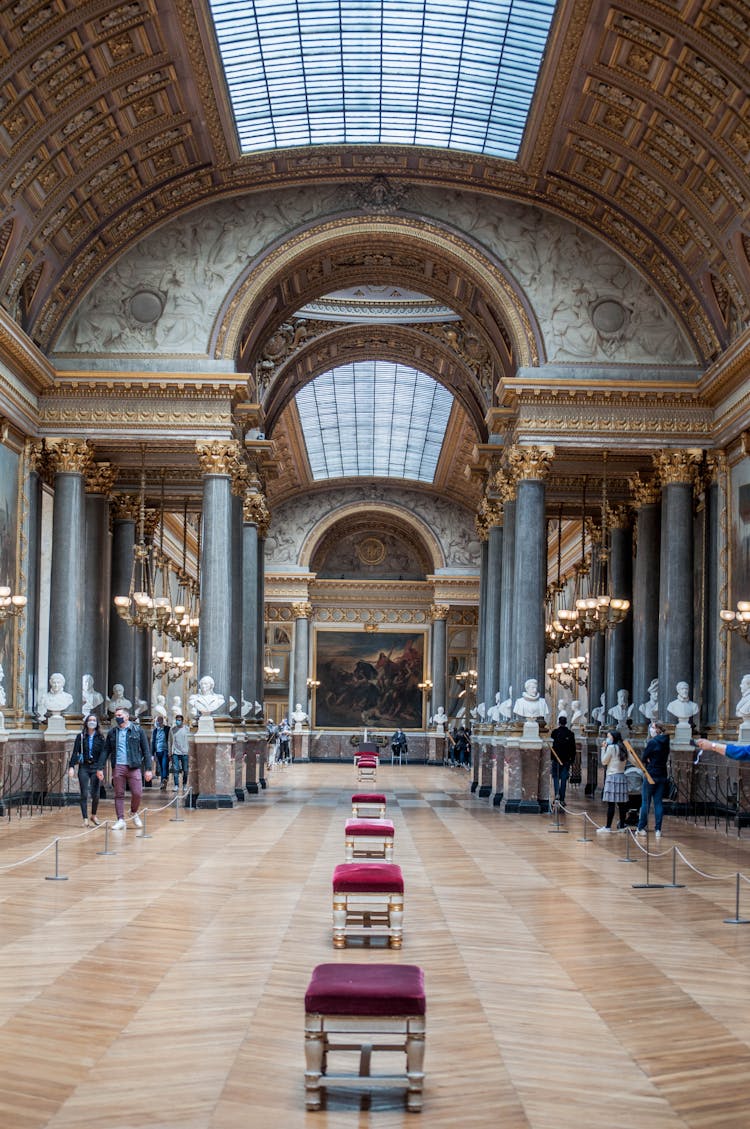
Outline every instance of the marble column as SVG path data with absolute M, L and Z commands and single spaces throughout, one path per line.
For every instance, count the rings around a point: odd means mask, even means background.
M 26 486 L 29 502 L 26 526 L 26 548 L 27 606 L 23 617 L 21 644 L 25 658 L 24 699 L 23 707 L 26 714 L 35 714 L 39 692 L 46 688 L 37 686 L 39 659 L 38 637 L 39 633 L 39 609 L 41 569 L 42 490 L 41 446 L 27 442 L 27 454 L 28 476 Z
M 543 693 L 545 673 L 545 598 L 547 579 L 547 550 L 545 500 L 545 482 L 554 452 L 552 448 L 520 447 L 509 449 L 508 454 L 516 482 L 513 606 L 513 622 L 512 681 L 515 697 L 519 696 L 525 681 L 534 677 Z
M 270 518 L 265 498 L 261 490 L 253 484 L 248 486 L 243 501 L 242 659 L 242 695 L 252 705 L 248 717 L 254 718 L 254 701 L 262 702 L 264 610 L 262 596 L 259 601 L 259 580 L 263 542 L 260 534 L 267 529 Z
M 293 675 L 290 688 L 290 717 L 298 702 L 306 711 L 307 695 L 307 680 L 309 676 L 309 657 L 310 623 L 313 612 L 312 605 L 307 602 L 299 602 L 292 605 L 292 612 L 294 617 L 293 658 Z
M 486 603 L 481 613 L 484 624 L 484 685 L 479 688 L 478 700 L 485 702 L 488 707 L 494 703 L 495 694 L 500 688 L 499 678 L 500 612 L 501 597 L 503 541 L 503 518 L 502 507 L 496 502 L 490 502 L 488 513 L 488 541 Z
M 516 533 L 516 484 L 509 476 L 501 492 L 504 518 L 503 535 L 503 552 L 501 570 L 500 623 L 499 646 L 499 684 L 497 688 L 501 694 L 501 702 L 509 695 L 514 676 L 513 671 L 513 603 Z M 523 688 L 516 685 L 515 690 L 519 691 Z
M 108 687 L 108 646 L 110 615 L 112 607 L 111 578 L 111 535 L 109 529 L 109 500 L 117 471 L 108 463 L 94 463 L 86 476 L 85 516 L 85 552 L 84 575 L 85 605 L 82 636 L 82 674 L 92 674 L 94 688 L 106 698 Z M 96 713 L 103 714 L 105 708 L 103 703 Z
M 606 649 L 605 668 L 607 681 L 606 690 L 606 701 L 609 708 L 616 703 L 618 690 L 626 689 L 632 703 L 632 619 L 630 611 L 622 623 L 610 629 L 606 635 Z M 629 511 L 623 506 L 612 513 L 609 531 L 609 575 L 611 592 L 613 596 L 630 600 L 632 605 L 632 535 Z
M 449 612 L 449 605 L 439 604 L 432 604 L 429 613 L 432 624 L 432 677 L 433 685 L 431 697 L 431 707 L 433 716 L 442 707 L 446 710 L 447 700 L 446 675 L 447 671 L 447 620 Z
M 726 457 L 720 452 L 710 457 L 710 478 L 704 488 L 704 561 L 703 568 L 704 616 L 701 683 L 704 688 L 702 719 L 704 725 L 715 726 L 719 724 L 719 704 L 721 699 L 720 680 L 721 659 L 720 602 L 721 578 L 720 547 L 722 540 L 721 520 L 722 500 L 718 477 L 725 469 Z
M 687 682 L 694 700 L 699 701 L 701 688 L 693 686 L 694 601 L 693 580 L 694 548 L 693 490 L 696 468 L 702 452 L 686 450 L 662 451 L 653 458 L 662 487 L 659 611 L 659 697 L 662 713 L 666 714 L 666 704 L 676 697 L 676 684 L 681 681 Z M 669 714 L 662 719 L 672 724 L 676 720 Z
M 224 697 L 225 702 L 217 716 L 226 717 L 229 709 L 230 677 L 233 626 L 232 621 L 233 601 L 232 526 L 232 479 L 239 464 L 239 444 L 234 440 L 195 444 L 203 480 L 203 532 L 201 546 L 201 602 L 198 671 L 198 680 L 209 675 L 214 679 L 214 691 Z
M 47 440 L 47 451 L 54 474 L 54 485 L 49 638 L 49 673 L 59 672 L 65 677 L 65 689 L 72 695 L 73 701 L 67 712 L 81 713 L 82 641 L 84 606 L 85 512 L 85 472 L 91 461 L 91 449 L 86 441 L 66 439 Z
M 243 684 L 242 673 L 242 660 L 243 640 L 241 631 L 244 590 L 243 585 L 243 547 L 244 541 L 243 518 L 243 501 L 244 483 L 235 481 L 231 503 L 231 531 L 232 547 L 231 551 L 232 573 L 232 609 L 231 618 L 233 628 L 231 642 L 229 684 L 229 693 L 237 704 L 232 712 L 236 723 L 240 722 Z
M 660 489 L 657 483 L 642 480 L 636 475 L 630 481 L 636 512 L 636 548 L 634 566 L 632 615 L 633 619 L 633 722 L 640 727 L 648 723 L 638 707 L 648 701 L 648 687 L 658 676 L 659 569 L 660 541 Z
M 478 648 L 477 660 L 479 701 L 486 700 L 485 681 L 485 650 L 486 630 L 485 613 L 487 598 L 488 531 L 481 513 L 475 520 L 480 547 L 479 619 L 477 644 Z M 432 707 L 434 713 L 434 703 Z
M 127 596 L 129 591 L 136 538 L 136 525 L 138 514 L 138 499 L 132 496 L 121 495 L 114 498 L 111 505 L 113 519 L 112 525 L 111 572 L 110 590 L 113 598 L 119 595 Z M 108 682 L 104 699 L 110 696 L 114 684 L 121 684 L 124 688 L 124 696 L 132 702 L 135 698 L 135 631 L 116 612 L 110 616 L 108 670 Z

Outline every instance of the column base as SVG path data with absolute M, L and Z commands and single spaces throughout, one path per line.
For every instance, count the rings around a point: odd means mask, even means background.
M 478 790 L 478 796 L 481 798 L 488 798 L 492 794 L 492 790 L 491 785 L 481 785 Z
M 211 810 L 233 808 L 235 801 L 233 796 L 228 794 L 200 794 L 196 797 L 195 804 L 195 808 L 200 809 Z
M 549 811 L 549 803 L 536 800 L 530 800 L 519 799 L 513 800 L 509 799 L 506 803 L 505 808 L 506 813 L 527 814 L 543 814 Z
M 503 791 L 495 793 L 492 799 L 492 807 L 501 807 L 504 796 Z
M 243 789 L 235 786 L 234 793 L 235 797 L 238 802 L 245 802 L 245 795 Z
M 246 784 L 246 789 L 247 793 L 251 795 L 255 795 L 259 794 L 260 788 L 258 781 L 251 781 Z

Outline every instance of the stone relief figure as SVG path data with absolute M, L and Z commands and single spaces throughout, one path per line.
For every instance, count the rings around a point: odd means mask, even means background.
M 55 672 L 49 676 L 49 690 L 40 696 L 38 715 L 42 718 L 48 714 L 58 715 L 70 707 L 73 701 L 72 695 L 65 690 L 65 678 L 61 673 Z
M 545 719 L 549 717 L 550 713 L 546 700 L 538 692 L 538 681 L 533 678 L 525 680 L 523 694 L 514 702 L 513 711 L 516 716 L 528 719 Z
M 215 693 L 215 680 L 209 675 L 205 675 L 200 679 L 198 693 L 190 695 L 188 701 L 191 714 L 195 717 L 215 712 L 223 705 L 225 700 L 222 695 Z
M 85 715 L 94 711 L 103 703 L 103 695 L 94 688 L 94 682 L 92 674 L 84 674 L 82 677 L 82 713 Z
M 132 702 L 124 696 L 124 688 L 122 684 L 117 683 L 113 684 L 112 693 L 106 704 L 108 713 L 113 714 L 119 708 L 130 710 L 132 707 Z
M 658 679 L 654 678 L 650 683 L 648 688 L 649 700 L 639 706 L 640 713 L 650 722 L 659 719 L 659 713 L 658 692 L 659 686 Z
M 688 683 L 684 681 L 679 681 L 676 686 L 676 691 L 677 697 L 667 705 L 667 711 L 680 721 L 684 722 L 688 721 L 698 713 L 700 708 L 698 704 L 690 700 L 689 695 L 689 687 Z

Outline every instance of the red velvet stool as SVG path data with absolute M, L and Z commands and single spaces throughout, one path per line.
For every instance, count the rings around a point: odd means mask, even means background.
M 391 863 L 365 862 L 342 863 L 335 867 L 332 880 L 333 898 L 333 944 L 335 948 L 345 948 L 347 937 L 387 937 L 390 949 L 400 949 L 402 945 L 404 885 L 401 867 Z
M 379 793 L 357 793 L 351 796 L 352 808 L 352 816 L 356 818 L 384 818 L 386 809 L 386 798 L 385 794 Z
M 355 758 L 357 770 L 357 783 L 369 782 L 375 783 L 379 761 L 377 757 L 367 755 Z
M 374 858 L 392 862 L 394 841 L 394 823 L 389 819 L 361 819 L 349 818 L 345 824 L 345 861 L 349 863 L 356 858 Z
M 332 963 L 318 965 L 314 970 L 305 995 L 305 1075 L 306 1105 L 309 1110 L 321 1108 L 321 1088 L 372 1089 L 397 1085 L 407 1085 L 407 1109 L 421 1111 L 423 1093 L 426 1001 L 423 969 L 414 965 Z M 406 1065 L 404 1073 L 374 1075 L 370 1073 L 371 1055 L 375 1051 L 405 1051 Z M 359 1051 L 359 1073 L 329 1071 L 328 1054 L 333 1051 Z

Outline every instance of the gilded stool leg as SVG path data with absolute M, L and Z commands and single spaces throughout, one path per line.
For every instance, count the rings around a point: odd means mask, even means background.
M 341 893 L 334 893 L 333 898 L 333 944 L 334 948 L 346 948 L 347 899 L 345 894 Z
M 384 849 L 385 861 L 388 862 L 393 862 L 393 853 L 394 845 L 392 839 L 385 839 Z
M 349 836 L 345 838 L 345 862 L 353 862 L 354 844 L 354 836 Z
M 403 924 L 403 896 L 400 894 L 391 894 L 389 900 L 389 924 L 390 928 L 389 947 L 392 949 L 400 949 L 402 946 Z
M 320 1081 L 323 1068 L 325 1045 L 324 1033 L 319 1030 L 305 1032 L 305 1075 L 306 1109 L 319 1109 L 321 1105 L 321 1092 Z
M 407 1103 L 407 1110 L 416 1112 L 421 1111 L 423 1102 L 423 1092 L 424 1074 L 423 1070 L 425 1046 L 425 1035 L 423 1031 L 415 1032 L 410 1031 L 406 1038 L 406 1071 L 408 1080 Z

